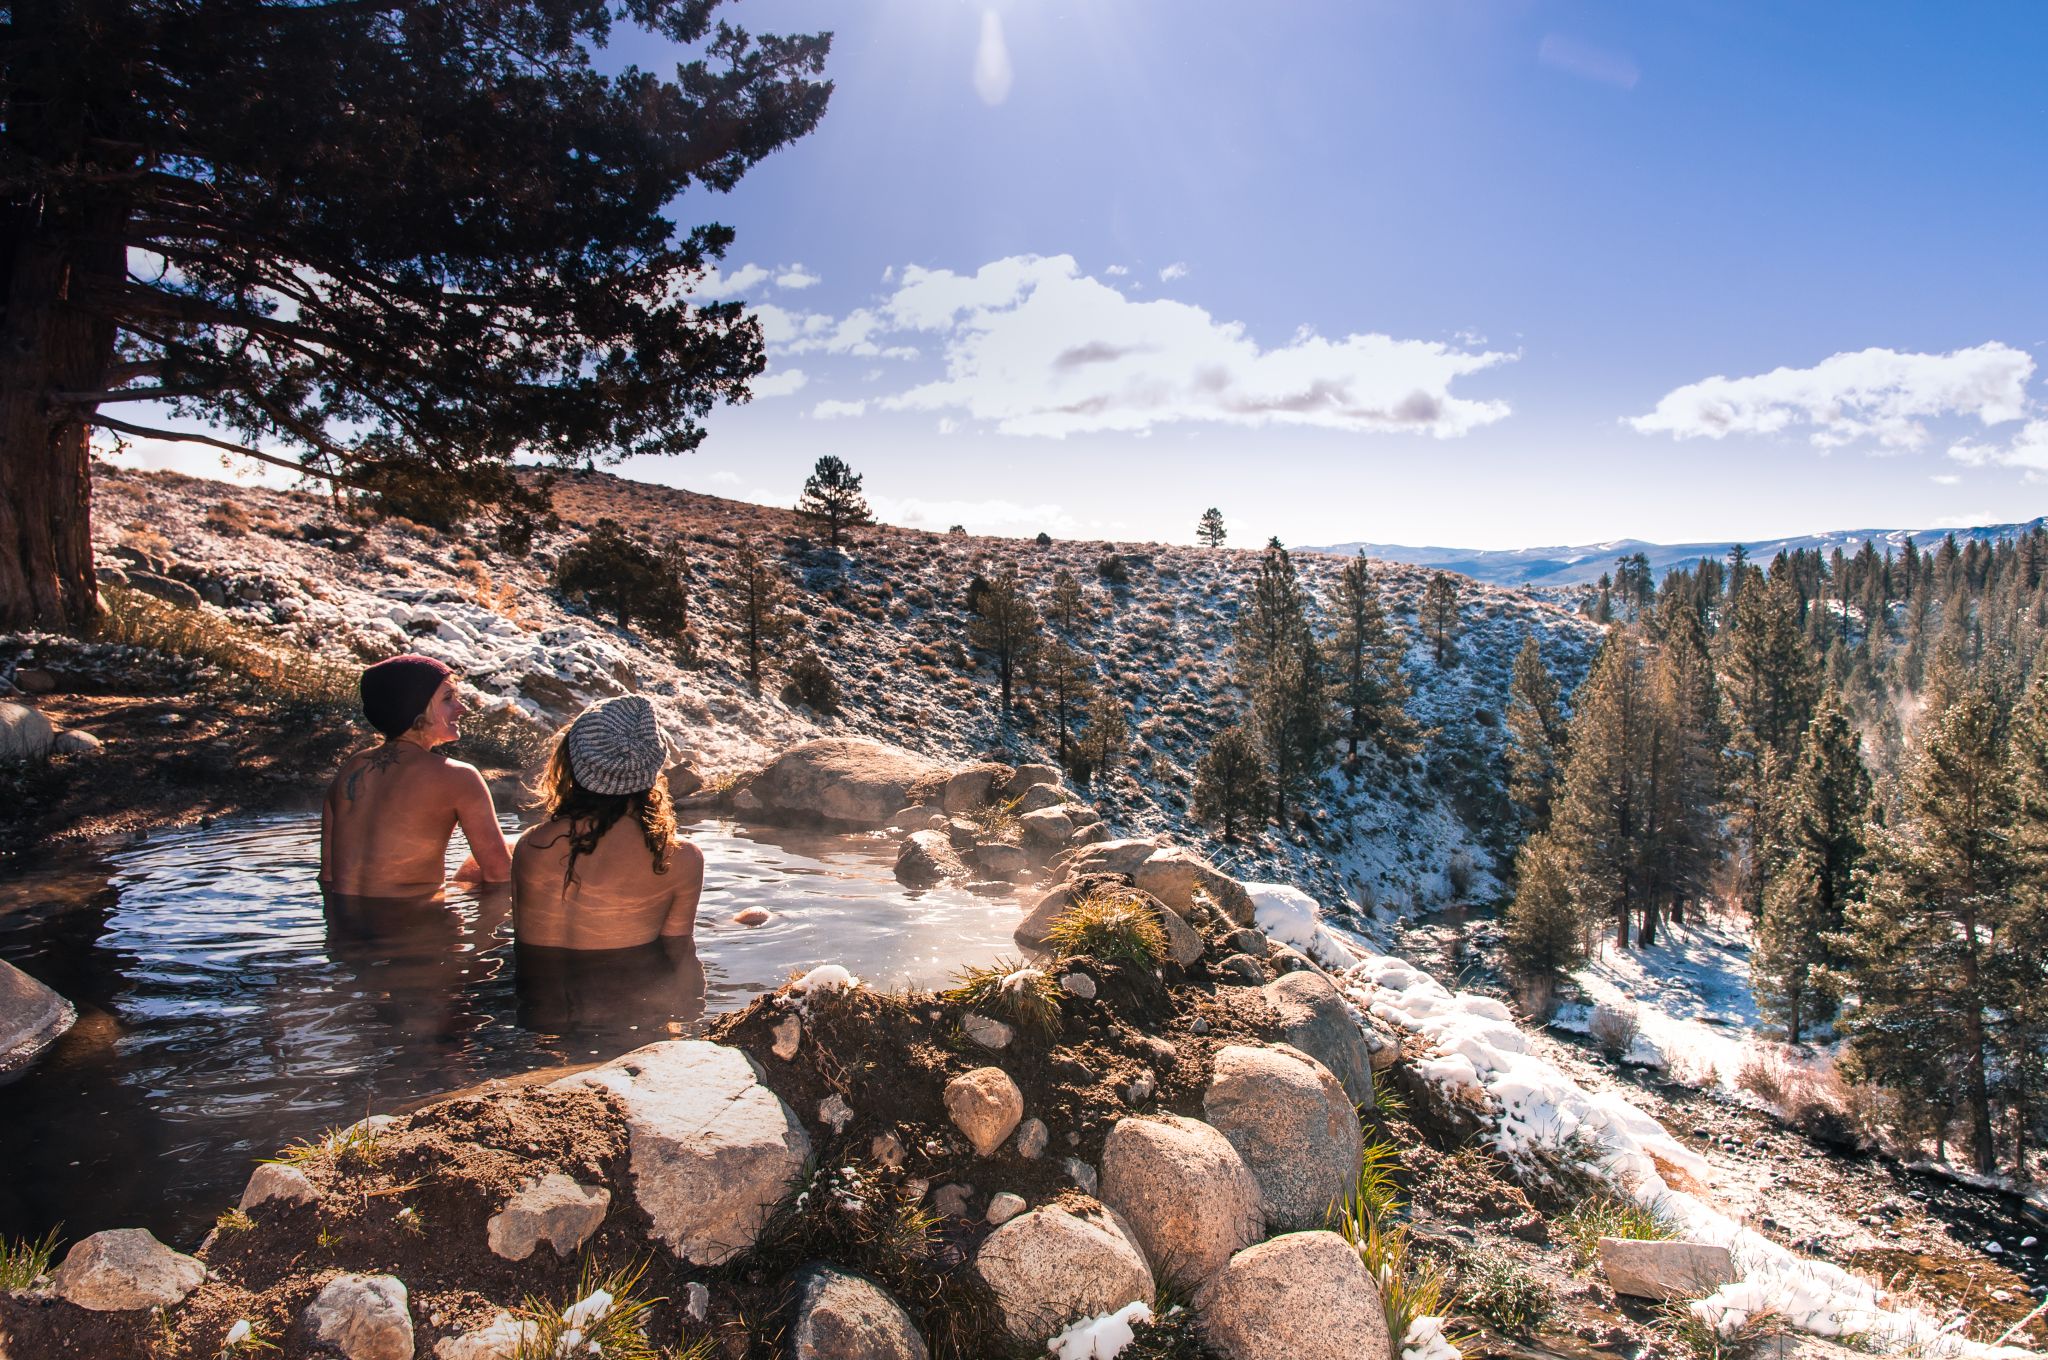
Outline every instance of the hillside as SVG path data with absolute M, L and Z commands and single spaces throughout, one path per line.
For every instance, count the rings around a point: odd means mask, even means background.
M 954 759 L 998 751 L 1013 759 L 1046 758 L 1051 734 L 1026 703 L 1006 728 L 990 671 L 966 646 L 965 591 L 978 570 L 1011 558 L 1034 593 L 1064 567 L 1084 583 L 1096 616 L 1075 641 L 1130 709 L 1132 760 L 1090 791 L 1118 831 L 1184 833 L 1241 876 L 1281 876 L 1359 908 L 1406 909 L 1494 891 L 1488 829 L 1497 814 L 1500 719 L 1514 655 L 1533 629 L 1568 693 L 1588 664 L 1599 631 L 1551 593 L 1476 585 L 1464 594 L 1458 662 L 1439 670 L 1421 646 L 1408 653 L 1413 712 L 1436 732 L 1419 761 L 1333 770 L 1299 827 L 1228 847 L 1186 824 L 1196 760 L 1240 707 L 1227 673 L 1232 623 L 1257 551 L 1080 541 L 1049 544 L 878 527 L 854 530 L 843 552 L 830 551 L 794 513 L 592 473 L 565 478 L 556 495 L 562 523 L 522 559 L 496 552 L 480 539 L 392 519 L 365 525 L 338 521 L 332 503 L 307 493 L 251 490 L 177 476 L 102 468 L 96 480 L 97 550 L 106 567 L 151 563 L 190 585 L 230 620 L 345 662 L 412 648 L 443 658 L 479 689 L 553 727 L 592 698 L 634 687 L 655 697 L 677 749 L 709 779 L 821 731 L 865 735 Z M 680 540 L 688 556 L 695 663 L 681 664 L 674 649 L 571 609 L 548 586 L 553 557 L 605 517 L 652 541 Z M 779 674 L 750 694 L 733 645 L 735 556 L 744 542 L 774 559 L 791 583 L 800 639 L 826 659 L 841 686 L 840 712 L 829 717 L 783 701 Z M 1379 576 L 1391 615 L 1411 632 L 1427 570 L 1388 564 Z M 1296 560 L 1305 582 L 1324 594 L 1344 559 L 1306 552 Z M 1128 584 L 1105 584 L 1098 567 L 1111 554 L 1124 562 Z
M 1483 582 L 1499 585 L 1577 586 L 1591 584 L 1613 569 L 1617 558 L 1642 552 L 1649 562 L 1653 580 L 1660 580 L 1668 570 L 1691 566 L 1702 558 L 1722 560 L 1737 543 L 1731 540 L 1665 545 L 1631 538 L 1593 544 L 1491 550 L 1353 542 L 1306 550 L 1346 555 L 1361 550 L 1374 559 L 1455 572 Z M 1898 552 L 1909 541 L 1922 550 L 1934 547 L 1952 533 L 1960 543 L 2018 538 L 2048 523 L 2045 515 L 2028 521 L 1957 529 L 1867 529 L 1845 530 L 1742 543 L 1752 561 L 1767 563 L 1779 553 L 1818 550 L 1824 557 L 1838 549 L 1851 557 L 1867 542 L 1874 542 L 1879 552 Z

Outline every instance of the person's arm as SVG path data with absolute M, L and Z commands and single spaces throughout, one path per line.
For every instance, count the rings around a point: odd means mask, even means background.
M 505 883 L 511 878 L 511 856 L 510 847 L 498 823 L 490 792 L 481 775 L 474 767 L 451 762 L 451 768 L 460 782 L 455 804 L 458 823 L 470 848 L 470 855 L 454 875 L 458 882 Z
M 689 937 L 693 931 L 704 878 L 704 861 L 702 853 L 695 845 L 687 841 L 678 841 L 672 856 L 669 872 L 678 876 L 667 915 L 660 933 L 662 937 Z

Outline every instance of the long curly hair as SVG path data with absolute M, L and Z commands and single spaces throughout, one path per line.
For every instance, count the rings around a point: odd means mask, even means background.
M 570 850 L 563 881 L 565 888 L 573 881 L 577 857 L 593 852 L 601 839 L 621 818 L 630 815 L 641 829 L 657 875 L 666 873 L 675 842 L 676 821 L 665 779 L 658 778 L 651 789 L 622 795 L 598 794 L 577 784 L 568 753 L 565 734 L 557 739 L 536 790 L 540 807 L 547 819 L 565 821 Z

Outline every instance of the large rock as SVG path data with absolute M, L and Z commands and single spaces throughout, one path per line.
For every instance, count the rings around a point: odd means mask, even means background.
M 1157 850 L 1131 870 L 1135 884 L 1183 915 L 1190 913 L 1199 892 L 1239 926 L 1253 925 L 1256 911 L 1249 895 L 1237 881 L 1183 847 L 1171 846 Z
M 1330 1207 L 1354 1192 L 1361 1154 L 1361 1130 L 1357 1112 L 1336 1078 L 1320 1063 L 1300 1050 L 1283 1045 L 1271 1048 L 1229 1045 L 1216 1052 L 1212 1079 L 1203 1096 L 1203 1115 L 1237 1149 L 1260 1186 L 1267 1231 L 1290 1231 L 1324 1226 Z
M 1110 1313 L 1134 1300 L 1150 1303 L 1155 1293 L 1154 1277 L 1127 1225 L 1103 1205 L 1093 1204 L 1071 1209 L 1051 1204 L 1010 1219 L 982 1242 L 976 1256 L 976 1268 L 995 1294 L 1007 1329 L 1013 1337 L 1028 1344 L 1040 1342 L 1078 1319 Z
M 978 1156 L 988 1157 L 997 1151 L 1022 1119 L 1024 1106 L 1021 1092 L 1012 1078 L 1000 1068 L 991 1066 L 972 1070 L 950 1080 L 944 1091 L 944 1104 L 952 1121 L 968 1138 Z
M 0 1075 L 26 1066 L 73 1026 L 77 1011 L 61 996 L 5 961 L 0 959 Z
M 1017 798 L 1031 787 L 1051 785 L 1057 789 L 1061 782 L 1062 773 L 1056 765 L 1044 763 L 1026 763 L 1017 766 L 1000 793 L 1004 798 Z
M 789 1346 L 790 1360 L 927 1360 L 928 1351 L 912 1320 L 890 1295 L 868 1280 L 817 1261 L 800 1270 L 795 1279 L 797 1299 Z
M 913 888 L 929 887 L 945 880 L 966 877 L 966 869 L 946 833 L 935 830 L 922 830 L 911 833 L 900 845 L 894 872 L 899 881 Z
M 307 1331 L 317 1342 L 340 1353 L 347 1360 L 414 1360 L 415 1344 L 405 1284 L 391 1275 L 343 1274 L 329 1281 L 306 1309 L 302 1319 Z
M 127 1311 L 178 1304 L 205 1279 L 203 1264 L 162 1244 L 145 1228 L 102 1230 L 74 1244 L 50 1278 L 54 1293 L 77 1306 L 96 1311 Z
M 1724 1246 L 1689 1241 L 1623 1239 L 1602 1236 L 1597 1245 L 1601 1266 L 1614 1293 L 1662 1301 L 1675 1298 L 1693 1298 L 1708 1294 L 1738 1278 L 1730 1251 Z
M 245 1212 L 262 1204 L 274 1201 L 288 1203 L 315 1203 L 319 1198 L 319 1192 L 302 1170 L 294 1166 L 277 1163 L 265 1163 L 259 1165 L 251 1175 L 237 1206 Z
M 55 733 L 51 722 L 39 711 L 19 704 L 0 702 L 0 762 L 42 759 L 50 753 Z
M 1020 947 L 1032 950 L 1044 949 L 1052 923 L 1077 900 L 1096 892 L 1134 893 L 1150 907 L 1166 934 L 1168 959 L 1183 967 L 1191 965 L 1203 952 L 1203 942 L 1187 922 L 1155 899 L 1132 888 L 1120 876 L 1093 874 L 1084 877 L 1071 878 L 1045 892 L 1027 912 L 1013 934 Z
M 1025 788 L 1014 797 L 1014 811 L 1021 815 L 1061 807 L 1068 803 L 1067 795 L 1057 786 L 1050 784 L 1037 784 Z
M 993 877 L 1007 879 L 1015 875 L 1028 866 L 1029 856 L 1022 847 L 1004 842 L 994 841 L 978 845 L 973 852 L 973 858 L 983 872 Z
M 1070 815 L 1060 807 L 1048 807 L 1022 814 L 1018 819 L 1019 826 L 1027 841 L 1042 847 L 1057 847 L 1063 845 L 1074 830 L 1074 824 Z
M 554 1172 L 523 1184 L 486 1224 L 487 1243 L 494 1254 L 514 1262 L 527 1259 L 542 1240 L 547 1242 L 559 1258 L 568 1259 L 601 1225 L 609 1206 L 611 1195 L 606 1188 L 582 1185 L 564 1174 Z
M 1204 1340 L 1229 1360 L 1389 1360 L 1393 1353 L 1379 1291 L 1355 1249 L 1336 1233 L 1317 1231 L 1282 1235 L 1240 1251 L 1196 1295 L 1195 1304 Z
M 973 812 L 991 803 L 994 790 L 1006 784 L 1011 776 L 1011 766 L 994 763 L 981 763 L 957 771 L 948 778 L 940 794 L 941 806 L 946 813 L 955 814 Z
M 1186 1285 L 1197 1285 L 1218 1271 L 1231 1255 L 1262 1236 L 1261 1187 L 1225 1135 L 1206 1123 L 1174 1115 L 1121 1119 L 1106 1138 L 1100 1166 L 1100 1199 L 1129 1223 L 1148 1260 L 1160 1274 Z
M 784 752 L 745 784 L 765 813 L 790 819 L 822 821 L 867 827 L 880 826 L 892 813 L 910 804 L 910 786 L 943 773 L 944 766 L 916 753 L 865 739 L 832 737 L 805 742 Z
M 1349 1006 L 1325 973 L 1313 968 L 1289 973 L 1265 985 L 1263 993 L 1278 1015 L 1280 1040 L 1312 1056 L 1337 1077 L 1354 1106 L 1373 1103 L 1373 1047 L 1352 1015 Z
M 1067 861 L 1066 869 L 1068 878 L 1073 881 L 1092 874 L 1133 874 L 1137 868 L 1160 849 L 1159 841 L 1149 838 L 1124 838 L 1103 841 L 1078 850 Z
M 704 1041 L 676 1040 L 647 1045 L 607 1064 L 554 1083 L 559 1089 L 592 1088 L 613 1094 L 628 1126 L 634 1199 L 652 1220 L 652 1234 L 691 1264 L 715 1265 L 752 1246 L 765 1214 L 803 1167 L 812 1147 L 795 1113 L 761 1081 L 761 1073 L 746 1053 Z

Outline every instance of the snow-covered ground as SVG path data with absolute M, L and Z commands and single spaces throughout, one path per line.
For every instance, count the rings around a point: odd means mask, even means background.
M 1752 1318 L 1772 1314 L 1797 1331 L 1849 1339 L 1886 1351 L 1964 1357 L 2021 1356 L 2030 1352 L 1969 1341 L 1942 1322 L 1839 1266 L 1803 1256 L 1746 1226 L 1706 1189 L 1714 1174 L 1709 1162 L 1616 1090 L 1590 1091 L 1539 1052 L 1499 1000 L 1464 992 L 1452 993 L 1407 962 L 1354 945 L 1358 960 L 1341 976 L 1346 995 L 1363 1011 L 1422 1041 L 1415 1068 L 1447 1098 L 1468 1107 L 1491 1131 L 1494 1148 L 1513 1163 L 1572 1157 L 1626 1195 L 1657 1211 L 1687 1239 L 1727 1246 L 1741 1278 L 1690 1305 L 1702 1320 L 1731 1335 Z

